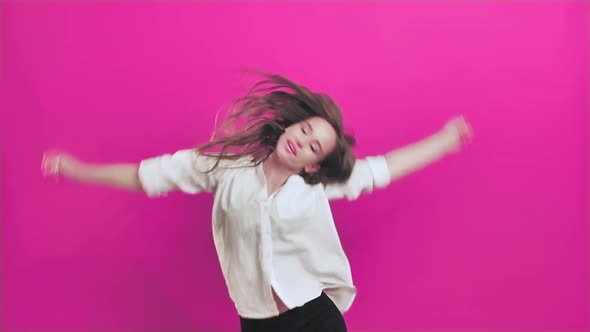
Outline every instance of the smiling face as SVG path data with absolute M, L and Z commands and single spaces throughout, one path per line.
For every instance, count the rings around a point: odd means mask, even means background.
M 284 133 L 280 137 L 277 143 L 275 151 L 279 160 L 290 169 L 299 172 L 303 170 L 308 173 L 313 173 L 318 171 L 320 162 L 334 151 L 337 145 L 337 136 L 336 132 L 330 123 L 321 117 L 311 117 L 286 128 Z

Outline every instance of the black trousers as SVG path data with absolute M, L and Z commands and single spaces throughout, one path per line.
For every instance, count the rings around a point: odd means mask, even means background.
M 328 296 L 323 292 L 319 297 L 301 306 L 285 312 L 275 317 L 264 319 L 252 319 L 240 317 L 241 329 L 242 332 L 332 332 L 347 332 L 346 325 L 342 315 L 336 306 Z

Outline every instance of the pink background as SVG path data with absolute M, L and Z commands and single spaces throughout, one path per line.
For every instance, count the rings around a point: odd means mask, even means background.
M 39 170 L 43 150 L 59 147 L 91 162 L 129 162 L 191 146 L 209 138 L 215 111 L 240 94 L 247 83 L 234 71 L 243 67 L 255 67 L 284 75 L 332 96 L 343 108 L 348 128 L 353 129 L 359 142 L 357 152 L 360 157 L 389 151 L 434 132 L 451 116 L 463 113 L 473 125 L 476 140 L 464 151 L 355 202 L 336 201 L 332 209 L 360 292 L 346 318 L 350 331 L 590 331 L 589 242 L 588 211 L 589 3 L 585 1 L 322 2 L 228 3 L 188 2 L 39 2 L 3 1 L 0 5 L 1 66 L 1 331 L 238 331 L 238 318 L 227 294 L 213 246 L 210 220 L 211 196 L 174 194 L 165 199 L 151 200 L 140 194 L 45 180 Z

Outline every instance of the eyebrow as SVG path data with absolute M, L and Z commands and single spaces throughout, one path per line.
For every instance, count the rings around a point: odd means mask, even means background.
M 313 128 L 310 123 L 307 120 L 303 121 L 309 126 L 311 132 L 313 132 Z M 315 141 L 318 145 L 322 153 L 323 153 L 323 149 L 321 145 L 317 139 Z

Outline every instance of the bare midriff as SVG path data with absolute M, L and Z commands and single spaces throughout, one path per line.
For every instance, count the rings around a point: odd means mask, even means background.
M 272 291 L 273 297 L 275 301 L 277 307 L 279 311 L 279 314 L 281 314 L 289 310 L 289 308 L 284 304 L 280 298 L 276 293 L 273 287 Z

